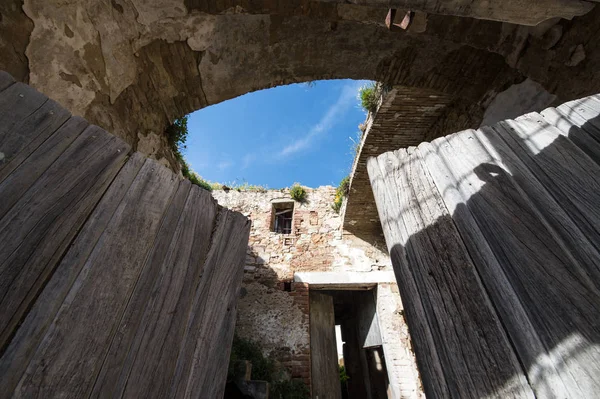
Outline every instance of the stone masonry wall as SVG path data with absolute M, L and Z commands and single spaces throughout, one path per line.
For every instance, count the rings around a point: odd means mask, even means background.
M 332 208 L 336 188 L 326 186 L 315 189 L 307 188 L 307 200 L 303 203 L 294 202 L 294 209 L 292 234 L 287 235 L 271 232 L 272 205 L 273 201 L 291 200 L 288 190 L 269 190 L 264 192 L 214 191 L 213 195 L 221 205 L 240 212 L 251 219 L 252 223 L 242 288 L 238 304 L 236 334 L 259 343 L 266 355 L 278 361 L 288 372 L 291 378 L 301 379 L 310 387 L 310 340 L 308 283 L 292 282 L 295 272 L 353 272 L 392 271 L 391 263 L 386 250 L 378 248 L 348 233 L 342 233 L 340 216 Z M 402 312 L 402 304 L 395 284 L 379 284 L 377 308 L 383 343 L 393 397 L 418 398 L 422 395 L 416 363 L 410 347 L 410 340 Z

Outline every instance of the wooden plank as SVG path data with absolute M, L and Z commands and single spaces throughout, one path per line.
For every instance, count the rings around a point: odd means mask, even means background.
M 520 331 L 510 314 L 502 316 L 504 324 L 510 326 L 511 336 L 538 396 L 554 395 L 564 397 L 586 395 L 587 389 L 598 384 L 589 377 L 596 373 L 594 364 L 598 355 L 598 350 L 590 346 L 576 361 L 565 343 L 575 334 L 582 337 L 579 343 L 585 346 L 587 341 L 595 342 L 599 331 L 597 318 L 591 315 L 597 312 L 598 296 L 570 270 L 576 265 L 555 235 L 506 171 L 494 164 L 491 156 L 487 155 L 484 162 L 477 154 L 485 154 L 485 150 L 478 147 L 477 140 L 469 139 L 470 131 L 464 131 L 438 141 L 439 154 L 453 175 L 465 204 L 471 213 L 523 307 L 535 333 L 543 346 L 534 350 L 525 346 L 533 334 L 529 327 Z M 542 366 L 549 371 L 541 379 L 537 371 Z M 486 287 L 492 289 L 498 282 L 485 280 Z M 498 307 L 503 306 L 503 298 L 496 297 L 494 303 Z M 469 250 L 476 250 L 471 244 L 467 243 Z M 583 372 L 571 373 L 576 369 L 583 369 Z M 585 362 L 592 364 L 584 367 Z
M 600 287 L 600 210 L 597 205 L 600 204 L 600 166 L 590 159 L 575 145 L 537 114 L 528 114 L 515 121 L 504 121 L 487 130 L 489 139 L 501 138 L 530 172 L 527 179 L 519 178 L 528 172 L 524 167 L 516 168 L 508 168 L 528 194 L 540 212 L 565 244 L 566 250 L 576 258 L 578 266 L 571 271 L 581 274 L 581 279 Z M 501 147 L 500 140 L 495 140 L 489 147 Z M 540 186 L 535 181 L 539 181 L 545 190 L 532 185 Z M 517 164 L 513 156 L 513 165 Z
M 374 290 L 363 292 L 354 292 L 354 302 L 356 307 L 358 335 L 360 340 L 361 348 L 368 348 L 382 345 L 381 334 L 377 314 L 374 294 Z
M 14 205 L 35 182 L 63 153 L 71 144 L 89 125 L 84 119 L 77 117 L 73 117 L 66 123 L 53 135 L 41 145 L 15 170 L 5 179 L 0 184 L 0 197 L 3 199 L 0 202 L 0 218 L 4 217 L 6 214 Z M 5 171 L 1 169 L 0 174 Z
M 556 109 L 567 115 L 571 119 L 581 119 L 586 121 L 586 125 L 590 126 L 589 132 L 596 140 L 600 141 L 600 95 L 595 95 L 576 100 L 571 101 L 563 104 Z
M 116 331 L 117 326 L 159 229 L 163 215 L 178 184 L 178 179 L 174 174 L 154 161 L 147 159 L 90 255 L 43 340 L 34 355 L 15 392 L 16 396 L 28 397 L 32 396 L 76 398 L 88 396 Z
M 535 329 L 524 307 L 503 270 L 477 223 L 473 215 L 466 205 L 470 195 L 463 197 L 464 191 L 459 190 L 459 184 L 471 184 L 462 181 L 461 177 L 469 174 L 468 170 L 449 165 L 441 156 L 442 151 L 449 149 L 450 145 L 445 138 L 439 138 L 430 143 L 421 143 L 418 148 L 427 167 L 452 216 L 455 223 L 480 275 L 504 325 L 515 346 L 517 354 L 525 365 L 534 364 L 539 354 L 546 352 L 541 340 Z M 566 389 L 557 377 L 550 393 L 554 393 L 559 397 L 566 394 Z M 545 370 L 544 378 L 550 379 L 557 375 L 553 364 Z M 536 393 L 539 383 L 539 377 L 532 381 L 532 387 Z
M 593 126 L 587 123 L 587 121 L 575 113 L 566 113 L 553 108 L 549 108 L 541 112 L 541 116 L 548 122 L 558 128 L 561 133 L 568 138 L 592 159 L 600 165 L 600 141 L 594 138 L 594 134 L 597 130 L 596 136 L 600 138 L 600 131 Z
M 85 262 L 111 219 L 141 167 L 145 161 L 145 157 L 139 153 L 135 153 L 123 167 L 83 227 L 65 256 L 27 315 L 7 349 L 0 359 L 0 392 L 9 393 L 13 392 L 17 384 L 28 365 L 35 350 L 38 346 L 81 270 Z
M 190 181 L 183 180 L 178 183 L 177 190 L 163 218 L 161 225 L 150 254 L 145 263 L 132 295 L 129 299 L 123 316 L 119 322 L 116 333 L 93 388 L 91 397 L 118 397 L 122 396 L 132 365 L 138 353 L 140 331 L 144 331 L 147 321 L 145 316 L 147 305 L 151 300 L 151 294 L 156 295 L 154 290 L 157 277 L 165 261 L 173 240 L 175 232 L 183 216 L 182 212 L 190 191 Z
M 194 310 L 192 306 L 195 289 L 200 281 L 203 271 L 202 266 L 206 258 L 218 209 L 218 205 L 209 192 L 196 186 L 193 186 L 161 271 L 153 290 L 157 294 L 148 306 L 143 330 L 140 330 L 140 336 L 138 353 L 128 378 L 124 397 L 154 397 L 161 398 L 169 395 L 179 352 L 190 315 Z
M 180 351 L 170 397 L 195 398 L 199 393 L 208 398 L 218 398 L 223 397 L 231 347 L 234 331 L 238 295 L 241 285 L 245 255 L 247 249 L 250 227 L 250 221 L 241 214 L 220 208 L 211 240 L 211 244 L 198 286 L 195 291 L 191 314 L 189 318 Z
M 0 92 L 4 90 L 16 82 L 14 79 L 11 75 L 4 71 L 0 70 Z
M 4 347 L 17 324 L 52 274 L 73 238 L 98 202 L 108 186 L 123 164 L 130 147 L 120 140 L 94 125 L 83 132 L 61 156 L 46 171 L 0 221 L 0 241 L 4 244 L 0 249 L 0 307 L 4 310 L 0 315 L 0 347 Z
M 391 171 L 392 165 L 388 167 L 384 162 L 380 164 L 377 158 L 369 158 L 367 162 L 368 173 L 376 202 L 377 208 L 404 306 L 407 322 L 416 354 L 417 362 L 425 392 L 428 397 L 445 398 L 451 397 L 439 354 L 442 349 L 437 347 L 442 343 L 434 340 L 432 329 L 429 324 L 425 307 L 410 266 L 408 262 L 405 246 L 409 237 L 402 219 L 399 199 L 395 192 L 397 188 L 394 182 L 390 182 L 383 178 Z
M 0 139 L 0 150 L 2 153 L 0 161 L 0 183 L 62 125 L 66 122 L 70 115 L 69 112 L 54 101 L 48 100 L 39 108 L 33 112 L 30 116 L 16 124 Z
M 409 149 L 408 153 L 399 150 L 392 157 L 389 153 L 379 157 L 380 162 L 390 159 L 393 166 L 390 177 L 397 182 L 401 213 L 409 238 L 406 244 L 407 255 L 428 314 L 428 321 L 434 337 L 442 346 L 440 357 L 451 394 L 463 397 L 474 396 L 478 397 L 489 396 L 503 397 L 507 395 L 505 383 L 511 380 L 515 383 L 510 389 L 522 396 L 533 396 L 515 355 L 463 243 L 428 173 L 424 168 L 417 150 Z
M 312 396 L 316 398 L 341 399 L 341 387 L 339 379 L 338 360 L 336 348 L 335 319 L 333 301 L 333 296 L 315 291 L 310 291 L 309 299 L 310 301 L 310 336 Z
M 44 104 L 48 99 L 46 96 L 31 87 L 21 83 L 15 83 L 4 90 L 0 92 L 0 121 L 3 121 L 0 125 L 0 142 L 4 142 L 6 138 L 13 130 L 16 126 L 24 121 Z M 27 137 L 28 142 L 34 139 L 32 137 Z M 27 136 L 27 132 L 22 133 Z

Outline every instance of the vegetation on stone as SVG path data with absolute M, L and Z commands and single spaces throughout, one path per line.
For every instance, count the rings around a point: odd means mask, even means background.
M 264 356 L 258 343 L 240 337 L 235 334 L 233 341 L 228 372 L 228 380 L 232 380 L 234 376 L 235 363 L 239 361 L 246 360 L 252 362 L 252 380 L 272 381 L 272 376 L 275 370 L 275 365 L 273 361 Z
M 377 82 L 372 82 L 363 86 L 359 90 L 359 98 L 361 102 L 361 106 L 367 111 L 372 113 L 376 111 L 378 106 L 380 95 L 379 90 L 377 90 Z
M 269 397 L 273 399 L 306 399 L 310 397 L 310 391 L 308 387 L 302 381 L 298 380 L 280 380 L 274 382 L 271 387 L 270 395 Z
M 200 177 L 199 175 L 192 170 L 181 152 L 187 148 L 186 144 L 188 133 L 188 128 L 187 124 L 188 120 L 188 116 L 183 117 L 175 120 L 165 131 L 169 145 L 175 156 L 181 168 L 182 175 L 196 185 L 209 191 L 213 191 L 213 185 Z
M 304 202 L 306 199 L 307 192 L 306 191 L 299 183 L 294 183 L 294 184 L 290 189 L 290 195 L 293 200 L 300 202 Z
M 310 395 L 308 387 L 301 381 L 287 379 L 284 373 L 277 371 L 277 367 L 274 361 L 264 356 L 258 343 L 240 337 L 235 335 L 233 341 L 228 371 L 228 382 L 233 381 L 234 377 L 236 363 L 240 361 L 248 361 L 252 364 L 251 375 L 252 380 L 266 381 L 271 384 L 270 394 L 269 398 L 282 399 L 308 399 Z
M 349 176 L 345 176 L 340 182 L 336 190 L 336 195 L 332 207 L 335 211 L 335 212 L 339 213 L 343 203 L 344 198 L 348 195 L 349 189 L 349 183 L 350 179 Z

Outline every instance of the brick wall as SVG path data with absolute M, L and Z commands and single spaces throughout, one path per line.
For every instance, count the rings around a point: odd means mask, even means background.
M 392 269 L 387 252 L 362 241 L 351 235 L 342 234 L 340 216 L 332 210 L 332 205 L 335 195 L 335 188 L 327 186 L 314 189 L 307 188 L 307 202 L 295 203 L 292 234 L 287 235 L 271 232 L 272 203 L 290 199 L 289 190 L 271 190 L 264 192 L 213 191 L 213 195 L 221 205 L 241 212 L 252 220 L 252 224 L 241 295 L 239 299 L 236 332 L 240 337 L 258 341 L 266 355 L 278 361 L 292 378 L 299 378 L 310 384 L 310 339 L 308 285 L 301 283 L 291 283 L 289 292 L 285 290 L 286 284 L 292 281 L 295 272 L 350 271 L 366 272 Z

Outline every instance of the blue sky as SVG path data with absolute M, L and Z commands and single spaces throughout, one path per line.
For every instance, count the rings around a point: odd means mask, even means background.
M 297 182 L 310 187 L 325 185 L 337 185 L 341 179 L 349 173 L 353 157 L 352 139 L 356 139 L 359 124 L 363 122 L 366 116 L 357 99 L 358 88 L 368 82 L 348 80 L 316 81 L 312 87 L 302 84 L 287 85 L 252 93 L 208 107 L 190 114 L 188 125 L 189 132 L 184 155 L 193 170 L 207 180 L 227 184 L 247 182 L 272 188 L 288 187 Z

